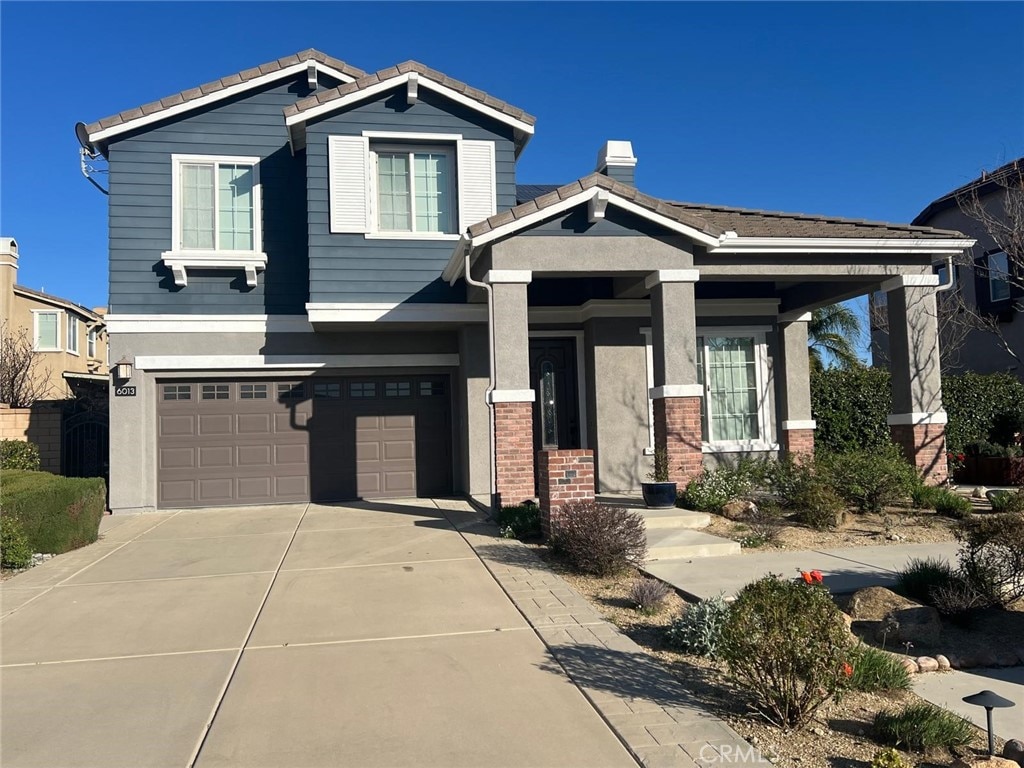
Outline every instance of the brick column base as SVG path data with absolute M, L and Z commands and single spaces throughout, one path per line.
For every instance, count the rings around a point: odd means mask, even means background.
M 936 485 L 944 483 L 948 478 L 944 424 L 924 424 L 920 425 L 890 425 L 890 432 L 894 443 L 898 445 L 906 457 L 922 474 L 926 483 Z
M 594 464 L 594 454 L 592 450 L 580 449 L 567 449 L 565 450 L 543 450 L 538 453 L 538 483 L 540 515 L 544 538 L 548 539 L 557 528 L 560 509 L 566 503 L 572 501 L 593 501 L 595 497 Z
M 703 468 L 700 409 L 701 397 L 665 397 L 653 401 L 654 417 L 655 447 L 666 451 L 668 456 L 669 481 L 678 483 L 680 492 L 689 481 L 699 475 Z
M 494 404 L 495 434 L 496 490 L 502 505 L 515 505 L 534 497 L 533 403 L 529 402 L 500 402 Z
M 815 448 L 814 429 L 791 429 L 781 431 L 782 439 L 782 447 L 785 452 L 795 457 L 813 458 Z

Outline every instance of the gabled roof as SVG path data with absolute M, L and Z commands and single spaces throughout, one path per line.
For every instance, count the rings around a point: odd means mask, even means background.
M 87 125 L 90 141 L 101 142 L 116 134 L 210 102 L 229 97 L 299 71 L 311 62 L 319 69 L 347 82 L 364 77 L 366 73 L 362 70 L 314 49 L 309 49 L 219 79 L 197 87 L 188 89 L 142 106 L 120 112 Z
M 517 134 L 517 144 L 521 148 L 532 134 L 536 118 L 522 110 L 416 61 L 407 61 L 402 63 L 359 78 L 352 82 L 313 94 L 284 108 L 285 121 L 289 128 L 300 127 L 308 120 L 344 107 L 376 94 L 407 83 L 413 77 L 416 83 L 469 106 L 513 127 Z
M 994 191 L 1001 186 L 1006 186 L 1007 182 L 1024 183 L 1024 157 L 1020 157 L 990 172 L 984 172 L 976 179 L 946 194 L 932 202 L 913 220 L 913 224 L 919 224 L 929 220 L 939 212 L 959 205 L 959 200 L 966 195 L 974 194 L 983 195 Z
M 66 299 L 18 285 L 14 285 L 13 290 L 15 294 L 49 304 L 53 306 L 72 311 L 91 321 L 103 323 L 104 319 L 102 314 Z

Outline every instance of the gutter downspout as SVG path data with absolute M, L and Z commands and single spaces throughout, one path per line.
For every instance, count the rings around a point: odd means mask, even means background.
M 953 255 L 948 255 L 945 260 L 947 272 L 947 282 L 936 287 L 935 292 L 943 292 L 949 290 L 955 282 L 954 268 L 953 261 Z
M 490 494 L 492 512 L 496 512 L 497 494 L 496 459 L 496 423 L 494 405 L 492 398 L 492 394 L 496 387 L 495 336 L 494 310 L 492 288 L 488 283 L 476 280 L 471 276 L 470 259 L 472 250 L 467 242 L 464 264 L 464 277 L 468 285 L 484 289 L 487 297 L 488 311 L 488 331 L 489 381 L 485 396 L 489 412 L 489 448 Z

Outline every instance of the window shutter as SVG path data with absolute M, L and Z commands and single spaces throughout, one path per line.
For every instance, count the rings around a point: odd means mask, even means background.
M 460 140 L 458 144 L 458 175 L 460 231 L 464 232 L 471 225 L 479 222 L 495 214 L 496 210 L 495 151 L 494 142 L 488 141 Z
M 369 176 L 370 168 L 368 138 L 359 136 L 329 136 L 329 184 L 330 206 L 330 232 L 335 233 L 365 233 L 369 231 Z

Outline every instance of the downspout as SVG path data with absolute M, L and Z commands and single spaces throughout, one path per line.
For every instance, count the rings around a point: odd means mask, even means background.
M 946 256 L 947 280 L 945 284 L 942 284 L 936 287 L 935 291 L 936 293 L 949 290 L 953 285 L 955 281 L 953 259 L 953 255 Z
M 494 404 L 492 400 L 492 394 L 496 387 L 495 338 L 494 310 L 492 288 L 488 283 L 476 280 L 471 276 L 470 261 L 472 248 L 467 244 L 464 266 L 464 276 L 468 285 L 484 289 L 487 297 L 488 313 L 488 344 L 489 366 L 489 381 L 485 396 L 489 412 L 489 459 L 490 481 L 490 496 L 492 511 L 496 512 L 495 508 L 497 496 L 496 455 L 496 429 Z

